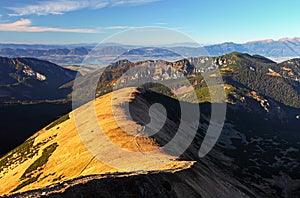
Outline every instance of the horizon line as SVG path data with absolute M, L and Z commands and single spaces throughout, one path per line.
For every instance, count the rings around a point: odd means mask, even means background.
M 295 41 L 300 42 L 300 37 L 295 36 L 297 37 L 283 37 L 279 39 L 265 39 L 253 40 L 249 40 L 244 42 L 228 41 L 230 40 L 215 43 L 195 42 L 184 42 L 159 44 L 157 45 L 153 45 L 151 46 L 170 45 L 174 45 L 185 46 L 180 44 L 197 44 L 200 46 L 198 47 L 210 46 L 214 45 L 230 43 L 239 44 L 245 44 L 249 43 L 262 42 L 266 43 L 271 42 L 276 42 Z M 151 45 L 141 44 L 134 44 L 126 43 L 110 42 L 104 43 L 98 42 L 100 43 L 95 42 L 87 43 L 89 42 L 79 43 L 22 43 L 4 42 L 0 42 L 0 45 L 39 45 L 52 46 L 59 45 L 57 46 L 72 45 L 82 45 L 80 46 L 87 45 L 99 45 L 103 44 L 104 45 L 111 44 L 118 45 L 137 46 L 149 46 Z

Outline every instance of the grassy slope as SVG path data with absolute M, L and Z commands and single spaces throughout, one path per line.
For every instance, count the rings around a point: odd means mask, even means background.
M 146 158 L 129 159 L 136 162 L 135 166 L 127 167 L 127 170 L 117 170 L 97 160 L 91 160 L 94 158 L 82 142 L 76 130 L 74 119 L 74 112 L 71 112 L 68 119 L 62 122 L 57 122 L 55 127 L 42 129 L 21 146 L 7 154 L 7 155 L 0 159 L 0 181 L 1 183 L 0 194 L 8 193 L 14 191 L 24 191 L 48 185 L 52 183 L 74 178 L 82 175 L 110 173 L 121 171 L 132 171 L 139 170 L 139 164 L 144 166 L 148 164 Z M 105 134 L 110 138 L 112 142 L 128 150 L 135 151 L 139 150 L 134 142 L 130 141 L 137 132 L 135 130 L 141 127 L 134 122 L 126 119 L 122 120 L 122 125 L 131 131 L 130 134 L 124 132 L 117 124 L 112 114 L 111 103 L 111 98 L 114 97 L 116 107 L 117 115 L 124 115 L 124 111 L 118 107 L 122 102 L 126 101 L 131 89 L 118 90 L 113 96 L 110 93 L 99 98 L 94 102 L 89 104 L 95 105 L 96 113 L 98 120 L 105 129 Z M 154 155 L 163 161 L 160 163 L 150 163 L 144 170 L 164 170 L 184 166 L 192 162 L 173 162 L 175 158 L 159 152 Z M 137 140 L 140 146 L 143 151 L 149 151 L 159 148 L 154 140 L 146 137 L 138 137 Z M 84 111 L 88 108 L 88 104 L 79 108 L 78 111 L 84 114 L 85 119 L 78 124 L 84 127 L 88 133 L 93 125 L 87 124 L 91 117 L 91 113 Z M 96 146 L 102 145 L 104 140 L 98 139 Z M 124 167 L 128 161 L 124 160 Z

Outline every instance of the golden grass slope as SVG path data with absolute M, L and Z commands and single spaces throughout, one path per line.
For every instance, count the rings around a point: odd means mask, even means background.
M 137 131 L 141 126 L 127 118 L 121 104 L 132 99 L 128 97 L 131 93 L 137 91 L 133 88 L 126 88 L 103 96 L 75 110 L 85 117 L 75 124 L 74 119 L 74 111 L 69 114 L 69 118 L 47 130 L 45 128 L 41 130 L 34 135 L 22 145 L 1 158 L 0 163 L 0 195 L 7 194 L 14 192 L 21 192 L 50 185 L 54 183 L 72 179 L 83 175 L 100 174 L 122 172 L 129 172 L 143 170 L 151 170 L 166 171 L 172 169 L 180 170 L 192 166 L 193 162 L 181 161 L 177 161 L 176 157 L 170 156 L 163 152 L 152 138 L 143 136 L 137 136 Z M 130 152 L 125 156 L 124 160 L 119 160 L 120 166 L 125 168 L 121 170 L 110 166 L 102 162 L 93 156 L 83 143 L 78 133 L 77 128 L 84 129 L 86 133 L 97 133 L 90 122 L 92 118 L 91 112 L 86 110 L 91 106 L 94 107 L 98 123 L 103 130 L 107 138 L 115 145 L 127 151 L 135 152 L 134 158 L 130 156 Z M 100 135 L 97 144 L 92 142 L 91 146 L 107 145 Z M 152 163 L 148 163 L 152 156 L 161 160 Z M 143 152 L 154 151 L 150 156 L 145 156 Z M 122 119 L 116 122 L 113 113 Z M 104 153 L 109 158 L 112 154 Z M 134 137 L 135 141 L 131 141 Z M 123 125 L 120 128 L 119 124 Z

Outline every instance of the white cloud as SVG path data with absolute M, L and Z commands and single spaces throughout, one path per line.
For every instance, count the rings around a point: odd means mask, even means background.
M 135 28 L 131 26 L 110 26 L 108 27 L 103 28 L 107 30 L 113 30 L 124 29 Z
M 111 2 L 111 6 L 122 6 L 126 5 L 124 6 L 128 5 L 130 6 L 135 5 L 139 5 L 143 4 L 150 3 L 158 1 L 161 1 L 159 0 L 111 0 L 113 1 L 109 1 Z
M 168 23 L 162 22 L 157 22 L 153 24 L 157 25 L 168 25 Z
M 94 9 L 98 9 L 109 6 L 113 6 L 136 5 L 154 2 L 160 0 L 55 0 L 51 1 L 47 0 L 48 1 L 42 1 L 35 4 L 22 6 L 23 7 L 9 7 L 8 9 L 12 10 L 15 13 L 8 14 L 11 16 L 17 16 L 32 15 L 30 14 L 37 15 L 61 14 L 67 12 L 84 9 L 85 8 Z
M 99 33 L 100 31 L 101 30 L 95 29 L 75 29 L 69 28 L 71 29 L 65 28 L 59 28 L 49 27 L 33 26 L 31 25 L 31 21 L 28 19 L 23 19 L 10 23 L 8 23 L 0 24 L 0 31 L 7 31 L 26 32 L 60 32 L 79 33 Z

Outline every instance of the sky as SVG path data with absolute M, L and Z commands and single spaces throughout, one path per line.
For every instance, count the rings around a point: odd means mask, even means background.
M 88 43 L 98 43 L 118 33 L 136 28 L 147 27 L 155 27 L 168 28 L 186 35 L 201 44 L 210 44 L 228 42 L 242 43 L 255 40 L 274 39 L 300 37 L 300 14 L 299 10 L 300 4 L 299 0 L 276 1 L 272 0 L 172 0 L 50 0 L 16 0 L 12 1 L 4 0 L 0 0 L 0 43 L 55 44 Z M 179 42 L 175 37 L 173 42 Z

